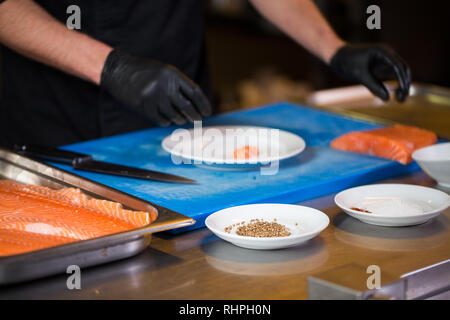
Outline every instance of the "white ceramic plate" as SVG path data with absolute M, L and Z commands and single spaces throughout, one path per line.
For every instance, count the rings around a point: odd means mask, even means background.
M 292 157 L 302 152 L 306 146 L 305 142 L 301 137 L 286 131 L 270 128 L 250 126 L 217 126 L 215 127 L 205 127 L 197 129 L 193 128 L 188 130 L 184 129 L 177 129 L 162 141 L 162 148 L 176 157 L 189 160 L 196 164 L 219 165 L 254 165 L 267 164 L 274 161 L 278 161 Z M 234 151 L 245 146 L 253 146 L 258 148 L 258 156 L 247 159 L 234 159 Z
M 438 182 L 438 184 L 450 189 L 450 142 L 448 143 L 443 143 L 437 144 L 419 149 L 413 152 L 412 157 L 426 173 Z
M 338 193 L 335 197 L 335 202 L 340 208 L 353 217 L 358 219 L 363 222 L 375 225 L 386 226 L 407 226 L 421 224 L 437 216 L 444 210 L 450 206 L 450 196 L 441 191 L 431 188 L 420 186 L 401 184 L 376 184 L 352 188 Z M 425 212 L 413 212 L 414 210 L 398 212 L 389 212 L 392 210 L 387 210 L 383 212 L 364 213 L 350 208 L 355 207 L 364 209 L 362 203 L 371 203 L 378 202 L 378 204 L 384 201 L 391 201 L 405 203 L 423 208 Z
M 205 222 L 206 226 L 215 234 L 224 240 L 241 247 L 252 249 L 261 249 L 265 250 L 286 248 L 300 244 L 316 236 L 329 225 L 329 219 L 327 215 L 320 211 L 312 208 L 302 206 L 282 204 L 253 204 L 233 207 L 221 210 L 208 216 Z M 253 219 L 261 219 L 268 222 L 273 222 L 276 218 L 276 222 L 287 227 L 291 234 L 285 237 L 271 237 L 261 238 L 237 235 L 235 227 L 230 233 L 225 232 L 225 228 L 236 223 L 240 223 L 244 221 L 247 223 Z

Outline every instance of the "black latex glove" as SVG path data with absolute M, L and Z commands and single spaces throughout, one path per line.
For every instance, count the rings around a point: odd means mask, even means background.
M 131 56 L 115 48 L 108 56 L 102 71 L 100 86 L 105 89 L 116 99 L 127 107 L 145 116 L 153 122 L 163 126 L 169 125 L 173 122 L 178 125 L 184 124 L 188 121 L 192 122 L 211 115 L 212 111 L 210 103 L 198 86 L 186 76 L 174 67 L 154 60 Z
M 396 97 L 399 102 L 404 102 L 409 93 L 409 89 L 411 82 L 411 75 L 410 70 L 406 63 L 392 49 L 387 46 L 381 45 L 346 45 L 338 50 L 331 60 L 330 66 L 333 71 L 344 79 L 355 82 L 360 83 L 365 86 L 375 95 L 384 100 L 389 100 L 389 93 L 382 81 L 387 80 L 393 73 L 400 86 L 396 89 Z

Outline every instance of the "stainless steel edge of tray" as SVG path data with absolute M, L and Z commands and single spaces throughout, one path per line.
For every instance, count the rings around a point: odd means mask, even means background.
M 67 244 L 16 255 L 0 257 L 0 285 L 12 284 L 65 272 L 70 265 L 76 265 L 82 268 L 97 265 L 130 257 L 143 251 L 150 243 L 152 233 L 158 232 L 191 225 L 195 223 L 193 219 L 153 203 L 145 201 L 133 196 L 44 163 L 28 158 L 0 147 L 0 176 L 10 180 L 58 189 L 64 187 L 75 187 L 80 189 L 85 193 L 96 198 L 109 200 L 121 203 L 127 208 L 136 210 L 147 211 L 154 207 L 158 213 L 157 220 L 146 226 L 128 231 L 101 237 Z

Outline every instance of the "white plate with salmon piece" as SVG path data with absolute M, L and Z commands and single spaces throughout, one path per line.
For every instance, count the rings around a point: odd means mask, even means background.
M 305 141 L 299 136 L 289 132 L 272 128 L 252 126 L 212 126 L 206 127 L 188 129 L 177 129 L 162 141 L 162 145 L 163 149 L 170 153 L 174 162 L 178 164 L 181 163 L 205 165 L 248 166 L 255 166 L 269 164 L 275 161 L 280 161 L 297 155 L 303 151 L 306 147 Z
M 422 186 L 402 184 L 375 184 L 352 188 L 338 193 L 335 197 L 335 203 L 349 215 L 363 222 L 374 225 L 395 227 L 416 225 L 424 223 L 437 216 L 450 206 L 450 196 L 444 192 L 431 188 Z

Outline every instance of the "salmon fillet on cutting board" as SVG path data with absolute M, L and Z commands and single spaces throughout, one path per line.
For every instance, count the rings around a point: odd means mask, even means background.
M 156 219 L 157 215 L 156 209 L 150 212 L 144 212 L 127 210 L 119 203 L 91 198 L 75 188 L 64 188 L 60 190 L 54 190 L 49 188 L 18 183 L 10 180 L 0 180 L 0 256 L 26 252 L 75 241 L 84 240 L 126 231 L 148 225 Z
M 331 147 L 335 149 L 360 153 L 376 156 L 397 161 L 403 164 L 407 164 L 412 162 L 412 153 L 417 149 L 433 144 L 437 142 L 437 138 L 436 134 L 430 131 L 415 127 L 402 125 L 395 125 L 393 126 L 363 131 L 348 133 L 338 137 L 331 142 Z

